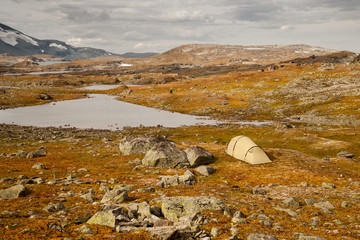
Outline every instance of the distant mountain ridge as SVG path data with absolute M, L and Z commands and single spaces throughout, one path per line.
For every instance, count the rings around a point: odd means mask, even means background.
M 187 44 L 172 49 L 154 57 L 149 58 L 154 62 L 159 61 L 157 62 L 177 63 L 197 65 L 212 64 L 231 64 L 235 63 L 242 64 L 254 64 L 271 63 L 299 58 L 309 57 L 313 55 L 317 56 L 337 52 L 334 50 L 302 44 L 286 45 L 230 45 L 208 44 Z
M 23 56 L 44 54 L 64 58 L 68 60 L 87 59 L 102 56 L 113 56 L 111 55 L 121 56 L 121 55 L 112 53 L 105 51 L 105 50 L 87 47 L 74 47 L 65 43 L 61 41 L 55 40 L 40 40 L 33 37 L 27 35 L 21 32 L 6 25 L 0 23 L 0 53 L 7 53 L 13 56 Z

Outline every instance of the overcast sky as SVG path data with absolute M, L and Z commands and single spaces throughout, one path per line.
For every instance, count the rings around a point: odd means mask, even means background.
M 301 43 L 333 49 L 360 52 L 360 0 L 186 0 L 54 0 L 1 0 L 0 15 L 0 22 L 38 39 L 55 39 L 64 41 L 73 46 L 82 46 L 100 48 L 114 53 L 137 52 L 163 52 L 179 45 L 191 43 L 208 43 L 241 45 L 262 44 L 296 44 Z

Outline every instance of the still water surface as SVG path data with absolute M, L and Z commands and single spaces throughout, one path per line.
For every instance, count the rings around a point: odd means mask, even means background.
M 108 129 L 112 130 L 121 129 L 126 126 L 136 127 L 141 125 L 146 126 L 154 126 L 161 125 L 165 127 L 178 127 L 184 125 L 209 124 L 216 124 L 216 121 L 202 118 L 195 116 L 159 110 L 116 100 L 115 97 L 103 94 L 91 94 L 90 98 L 64 101 L 35 106 L 24 107 L 12 109 L 0 110 L 0 123 L 13 124 L 27 126 L 50 127 L 50 126 L 59 127 L 93 128 L 100 129 Z

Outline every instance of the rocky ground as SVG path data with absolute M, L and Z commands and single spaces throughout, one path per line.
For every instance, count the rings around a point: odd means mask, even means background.
M 214 126 L 194 126 L 175 128 L 127 128 L 117 131 L 24 127 L 0 124 L 0 239 L 235 239 L 317 239 L 360 239 L 360 187 L 359 100 L 360 68 L 356 60 L 339 61 L 332 56 L 324 58 L 297 59 L 292 62 L 249 66 L 235 65 L 221 67 L 217 66 L 150 65 L 146 68 L 137 66 L 124 69 L 38 76 L 1 76 L 0 103 L 2 108 L 15 107 L 83 97 L 93 92 L 117 95 L 122 100 L 169 110 L 237 121 L 253 119 L 271 121 L 260 126 L 225 123 Z M 264 149 L 273 163 L 261 165 L 251 165 L 225 154 L 228 141 L 239 135 L 247 136 Z M 120 84 L 117 89 L 104 91 L 89 91 L 78 89 L 87 84 Z M 129 83 L 158 83 L 150 86 L 123 86 Z

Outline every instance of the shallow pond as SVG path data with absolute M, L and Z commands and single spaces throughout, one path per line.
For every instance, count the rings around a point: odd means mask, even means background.
M 154 126 L 161 125 L 165 127 L 179 127 L 183 125 L 210 124 L 216 124 L 216 120 L 211 120 L 195 116 L 159 110 L 116 100 L 115 97 L 103 94 L 91 94 L 89 98 L 74 100 L 64 101 L 35 106 L 17 108 L 13 109 L 0 110 L 0 123 L 13 124 L 27 126 L 50 127 L 50 126 L 61 127 L 91 128 L 116 130 L 127 126 L 136 127 L 141 125 L 146 126 Z

